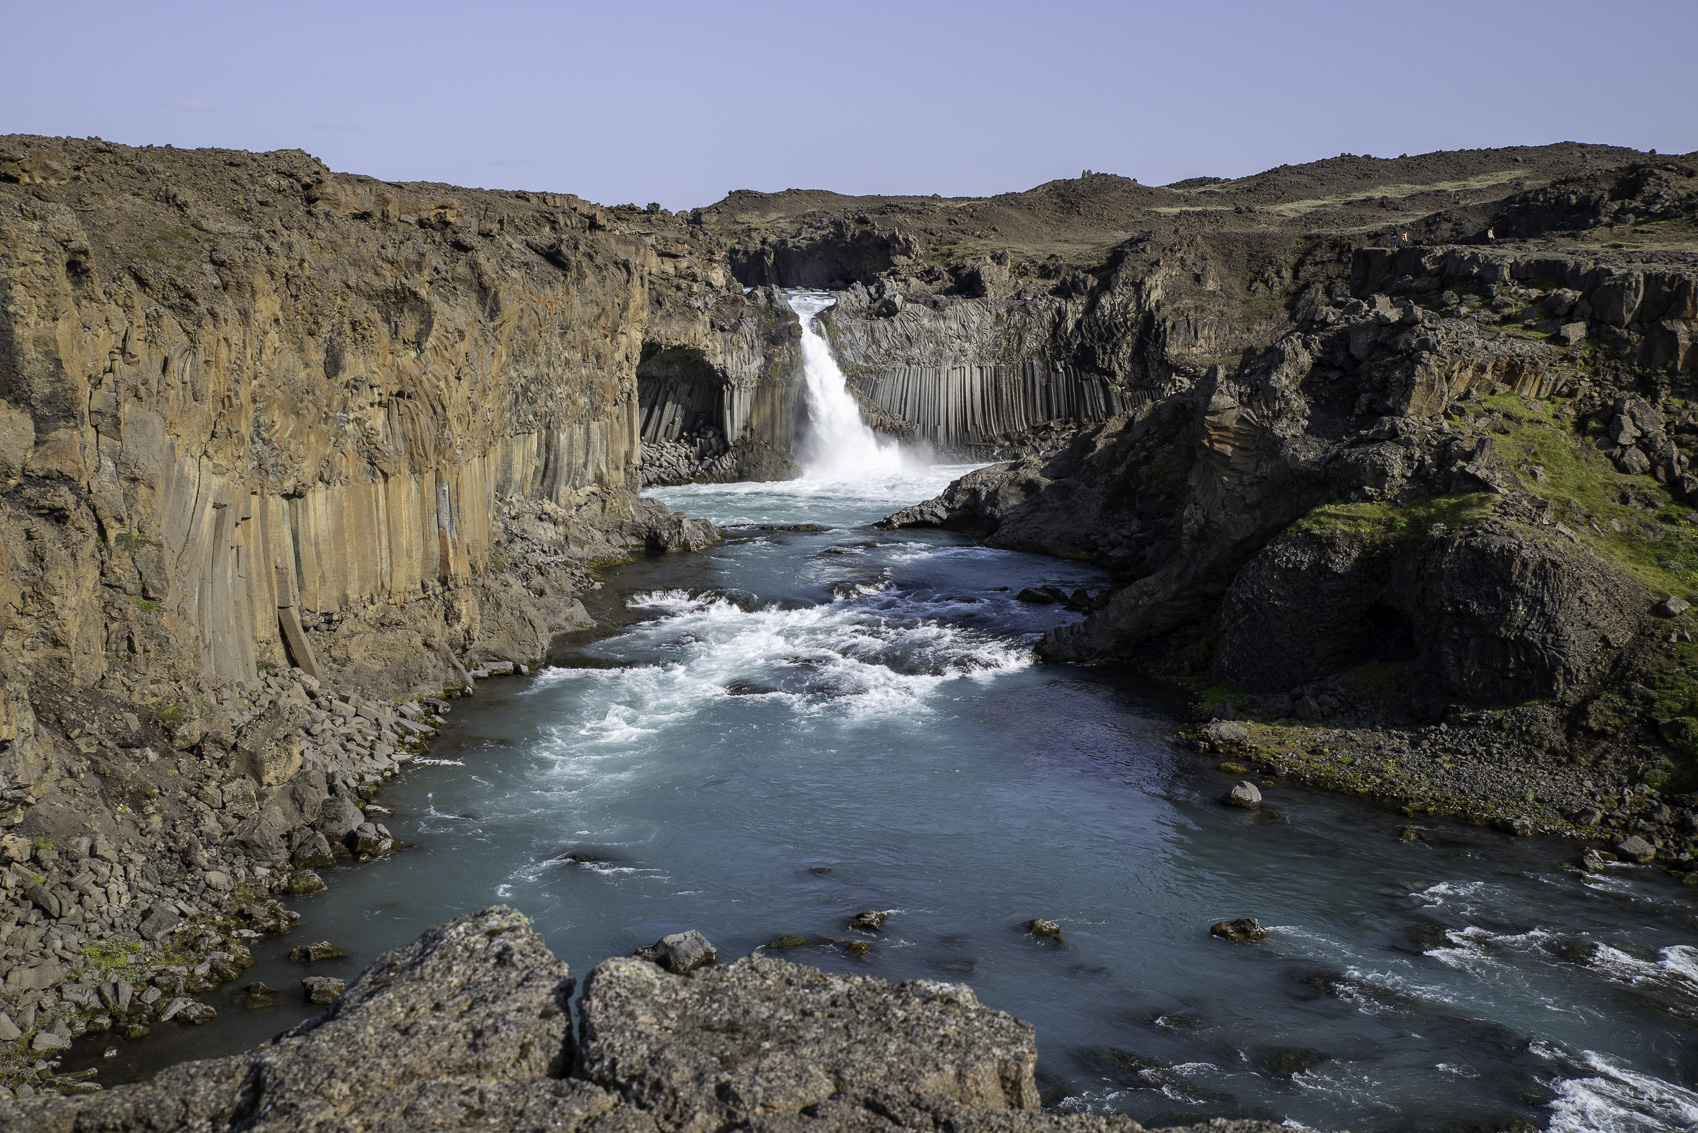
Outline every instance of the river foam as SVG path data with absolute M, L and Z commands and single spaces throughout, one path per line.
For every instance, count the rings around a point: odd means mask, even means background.
M 1224 1115 L 1275 1115 L 1291 1127 L 1386 1133 L 1427 1126 L 1673 1131 L 1691 1129 L 1692 889 L 1637 867 L 1611 870 L 1608 893 L 1561 865 L 1568 847 L 1437 821 L 1435 845 L 1403 842 L 1399 814 L 1281 783 L 1254 814 L 1219 805 L 1237 774 L 1176 745 L 1161 703 L 1113 671 L 1033 663 L 1031 643 L 1079 614 L 1016 599 L 1023 586 L 1097 589 L 1109 582 L 1094 566 L 979 546 L 945 531 L 878 532 L 871 522 L 937 491 L 962 471 L 917 465 L 853 479 L 673 487 L 655 493 L 672 506 L 729 526 L 726 540 L 698 554 L 657 556 L 604 572 L 599 614 L 612 629 L 576 637 L 534 678 L 483 681 L 425 763 L 384 793 L 406 852 L 353 870 L 325 870 L 331 891 L 312 901 L 315 930 L 356 952 L 336 974 L 348 975 L 427 925 L 501 899 L 525 910 L 577 971 L 686 927 L 702 930 L 729 960 L 791 933 L 810 943 L 776 953 L 826 970 L 969 982 L 983 1002 L 1036 1023 L 1044 1076 L 1069 1109 L 1124 1112 L 1154 1125 Z M 1210 923 L 1245 914 L 1273 927 L 1266 941 L 1234 945 L 1208 936 Z M 847 953 L 848 917 L 865 908 L 891 914 L 865 954 Z M 229 1007 L 219 1026 L 251 1026 L 259 1042 L 287 1024 Z M 1062 942 L 1036 941 L 1022 926 L 1040 915 L 1063 925 Z M 283 958 L 255 978 L 299 978 Z
M 780 704 L 799 716 L 832 715 L 846 720 L 899 716 L 910 719 L 928 710 L 928 699 L 943 683 L 963 679 L 984 681 L 1031 665 L 1030 649 L 996 636 L 917 615 L 883 583 L 812 607 L 786 608 L 774 603 L 751 608 L 723 596 L 672 590 L 636 594 L 628 603 L 635 609 L 660 615 L 632 626 L 609 653 L 613 662 L 639 654 L 669 659 L 604 668 L 556 668 L 543 671 L 534 687 L 537 694 L 565 681 L 599 686 L 592 700 L 605 709 L 562 727 L 562 733 L 586 744 L 609 748 L 643 742 L 670 728 L 688 727 L 707 703 Z

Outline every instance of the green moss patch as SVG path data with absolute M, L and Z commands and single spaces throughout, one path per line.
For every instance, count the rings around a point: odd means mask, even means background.
M 1493 497 L 1484 492 L 1419 498 L 1401 507 L 1391 502 L 1323 504 L 1295 522 L 1290 530 L 1327 538 L 1340 537 L 1375 542 L 1385 542 L 1464 529 L 1492 515 Z
M 143 949 L 139 942 L 117 938 L 109 938 L 101 941 L 88 943 L 81 948 L 80 953 L 102 979 L 109 979 L 115 971 L 124 974 L 122 970 L 128 968 L 133 957 Z
M 1507 432 L 1493 435 L 1501 464 L 1528 492 L 1557 504 L 1557 520 L 1574 532 L 1580 543 L 1655 592 L 1685 595 L 1698 587 L 1698 529 L 1685 518 L 1693 510 L 1677 502 L 1665 487 L 1649 476 L 1623 475 L 1596 445 L 1594 434 L 1580 435 L 1569 424 L 1567 399 L 1557 398 L 1535 403 L 1532 411 L 1518 394 L 1501 394 L 1484 399 L 1487 407 L 1501 413 Z M 1538 467 L 1545 480 L 1518 471 L 1522 464 Z

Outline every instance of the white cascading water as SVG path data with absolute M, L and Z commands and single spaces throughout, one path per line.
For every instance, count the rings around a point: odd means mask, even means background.
M 786 298 L 799 317 L 803 334 L 801 345 L 807 401 L 811 423 L 810 435 L 802 447 L 800 462 L 805 480 L 824 482 L 858 482 L 907 474 L 916 470 L 897 441 L 880 437 L 862 421 L 859 410 L 815 317 L 836 302 L 830 295 L 814 292 L 790 292 Z

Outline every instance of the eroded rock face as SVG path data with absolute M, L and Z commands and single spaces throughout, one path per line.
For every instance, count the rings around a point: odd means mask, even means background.
M 1245 689 L 1279 692 L 1367 662 L 1410 663 L 1417 678 L 1449 696 L 1484 702 L 1511 702 L 1560 694 L 1597 678 L 1610 656 L 1637 632 L 1650 599 L 1644 588 L 1596 556 L 1552 535 L 1541 537 L 1518 525 L 1492 522 L 1464 532 L 1379 541 L 1296 532 L 1281 537 L 1254 556 L 1238 574 L 1222 600 L 1213 669 Z
M 0 828 L 58 843 L 98 835 L 111 845 L 101 866 L 41 860 L 42 903 L 0 893 L 0 917 L 55 917 L 82 942 L 162 923 L 139 900 L 167 894 L 187 918 L 209 913 L 241 888 L 282 891 L 290 862 L 309 868 L 394 847 L 352 800 L 407 762 L 434 724 L 397 719 L 390 700 L 473 688 L 472 670 L 542 657 L 555 633 L 588 626 L 589 563 L 708 544 L 717 531 L 639 496 L 644 357 L 683 352 L 742 428 L 758 418 L 780 436 L 795 320 L 771 295 L 748 300 L 723 268 L 723 247 L 710 233 L 657 210 L 604 209 L 571 196 L 393 184 L 332 172 L 305 153 L 135 148 L 102 141 L 0 136 Z M 0 1006 L 17 1011 L 24 980 L 0 986 Z M 120 784 L 146 781 L 147 804 L 124 800 Z M 54 985 L 30 955 L 30 991 Z
M 1416 643 L 1419 664 L 1455 694 L 1479 702 L 1507 703 L 1562 694 L 1596 679 L 1615 650 L 1628 643 L 1639 629 L 1651 599 L 1645 588 L 1590 553 L 1570 547 L 1556 537 L 1537 538 L 1506 523 L 1474 530 L 1462 536 L 1437 541 L 1425 553 L 1401 563 L 1401 590 L 1411 596 L 1411 623 L 1419 628 Z
M 1484 389 L 1545 398 L 1574 366 L 1556 345 L 1482 334 L 1477 318 L 1453 297 L 1415 303 L 1415 279 L 1400 298 L 1378 293 L 1311 309 L 1293 330 L 1230 370 L 1222 366 L 1081 433 L 1058 452 L 975 471 L 937 497 L 889 517 L 888 526 L 943 526 L 977 535 L 994 545 L 1093 558 L 1122 575 L 1123 587 L 1085 621 L 1050 633 L 1039 652 L 1055 660 L 1122 658 L 1220 611 L 1223 633 L 1211 659 L 1216 671 L 1255 689 L 1287 688 L 1365 661 L 1418 661 L 1450 696 L 1478 702 L 1557 696 L 1597 675 L 1607 651 L 1625 644 L 1642 620 L 1642 593 L 1617 570 L 1584 553 L 1536 491 L 1520 498 L 1495 449 L 1492 418 L 1455 408 Z M 1311 545 L 1282 535 L 1296 520 L 1331 500 L 1384 505 L 1448 494 L 1502 497 L 1497 528 L 1437 543 Z M 1490 282 L 1547 273 L 1576 285 L 1544 303 L 1567 314 L 1637 268 L 1443 247 L 1401 251 L 1357 250 L 1352 273 L 1367 282 L 1397 270 Z M 1679 493 L 1686 491 L 1684 458 L 1643 398 L 1617 402 L 1604 440 L 1617 460 L 1649 451 L 1642 468 Z M 1679 291 L 1684 269 L 1667 269 L 1660 291 Z M 1520 472 L 1536 489 L 1541 470 Z M 1454 429 L 1446 415 L 1475 427 Z
M 168 1130 L 415 1132 L 419 1130 L 499 1129 L 505 1132 L 702 1133 L 733 1128 L 778 1131 L 976 1130 L 1140 1133 L 1130 1119 L 1038 1113 L 1032 1026 L 981 1005 L 963 985 L 835 975 L 757 955 L 681 977 L 640 959 L 606 960 L 590 975 L 581 1006 L 581 1046 L 574 1043 L 566 1007 L 574 983 L 523 915 L 498 906 L 432 928 L 414 942 L 377 959 L 324 1013 L 247 1054 L 176 1065 L 151 1080 L 84 1096 L 0 1101 L 0 1130 L 36 1133 L 139 1133 Z M 1277 1124 L 1221 1121 L 1210 1133 L 1275 1133 Z
M 780 389 L 795 352 L 785 311 L 743 298 L 713 237 L 675 217 L 601 208 L 573 197 L 390 184 L 332 172 L 306 154 L 136 148 L 99 141 L 0 136 L 0 257 L 0 677 L 21 688 L 43 680 L 158 684 L 147 702 L 192 703 L 197 692 L 291 666 L 366 695 L 429 692 L 460 682 L 465 657 L 540 657 L 553 633 L 587 624 L 576 597 L 586 561 L 702 543 L 713 534 L 639 500 L 640 362 L 647 352 L 688 351 L 736 415 L 739 429 Z M 267 787 L 294 774 L 290 753 L 250 744 L 251 773 Z M 24 742 L 0 757 L 0 775 L 34 780 Z M 44 183 L 19 172 L 46 163 L 66 174 Z

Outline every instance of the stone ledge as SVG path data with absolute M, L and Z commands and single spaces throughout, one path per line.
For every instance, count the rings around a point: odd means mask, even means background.
M 692 1133 L 726 1130 L 832 1130 L 1141 1131 L 1129 1118 L 1040 1112 L 1034 1077 L 1036 1050 L 1032 1026 L 980 1004 L 963 985 L 832 974 L 759 955 L 678 977 L 643 959 L 609 959 L 586 982 L 579 1035 L 573 1036 L 567 1005 L 575 982 L 522 914 L 499 905 L 434 927 L 412 943 L 378 958 L 326 1011 L 249 1053 L 176 1065 L 150 1080 L 83 1096 L 0 1101 L 0 1131 L 139 1133 L 174 1129 L 399 1133 L 432 1129 Z M 1277 1123 L 1221 1121 L 1191 1128 L 1220 1133 L 1275 1133 Z

